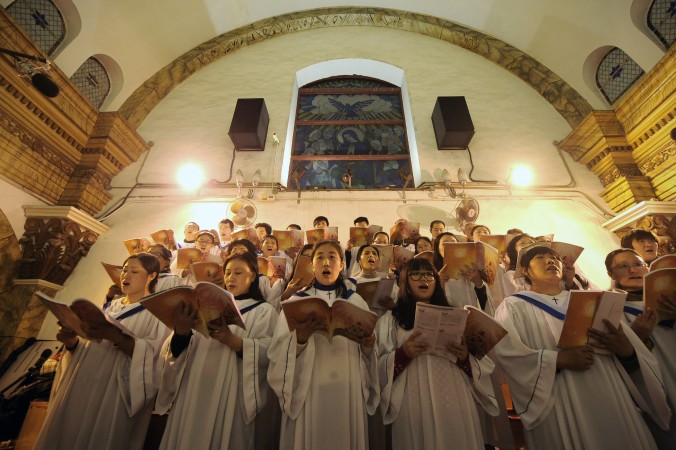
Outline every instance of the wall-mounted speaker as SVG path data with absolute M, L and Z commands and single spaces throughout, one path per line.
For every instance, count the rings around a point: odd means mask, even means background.
M 438 97 L 432 115 L 432 121 L 438 148 L 439 150 L 456 149 L 467 149 L 475 131 L 465 99 L 465 97 L 459 96 L 455 97 Z
M 253 98 L 251 99 L 238 99 L 236 105 L 229 131 L 229 135 L 234 145 L 236 151 L 264 151 L 269 122 L 269 115 L 263 98 Z

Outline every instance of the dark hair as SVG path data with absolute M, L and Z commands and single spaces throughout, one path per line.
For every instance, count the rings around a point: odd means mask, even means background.
M 379 231 L 374 234 L 373 238 L 374 242 L 377 236 L 382 234 L 386 236 L 387 236 L 388 244 L 390 240 L 390 237 L 388 233 L 383 231 Z
M 362 216 L 360 216 L 353 220 L 354 225 L 355 225 L 360 222 L 366 222 L 367 225 L 369 225 L 369 221 L 366 217 Z
M 267 223 L 262 223 L 262 222 L 254 225 L 254 229 L 256 229 L 260 227 L 263 227 L 264 228 L 266 232 L 266 236 L 272 234 L 272 227 Z
M 235 226 L 234 227 L 234 222 L 231 220 L 226 218 L 220 221 L 219 224 L 224 224 L 229 226 L 231 230 L 234 230 Z
M 344 261 L 342 248 L 339 243 L 335 241 L 325 240 L 321 240 L 314 244 L 312 253 L 311 258 L 313 261 L 318 248 L 324 245 L 328 245 L 334 248 L 337 252 L 341 260 Z M 346 294 L 348 290 L 345 284 L 345 281 L 342 269 L 339 273 L 335 284 L 337 285 L 336 294 L 339 298 Z M 309 285 L 301 290 L 305 290 L 315 285 L 316 279 L 315 275 Z
M 265 299 L 260 289 L 258 271 L 258 264 L 256 256 L 249 253 L 242 254 L 235 254 L 227 257 L 223 265 L 224 274 L 227 266 L 231 261 L 239 260 L 244 262 L 255 276 L 250 285 L 247 295 L 254 300 L 265 301 Z
M 328 227 L 329 223 L 329 221 L 327 217 L 323 216 L 317 216 L 313 221 L 313 227 L 317 228 L 316 227 L 316 223 L 320 222 L 321 221 L 325 221 Z
M 529 277 L 525 272 L 533 258 L 538 255 L 545 255 L 550 254 L 557 258 L 560 262 L 561 259 L 558 253 L 547 246 L 541 245 L 535 245 L 531 248 L 530 248 L 521 256 L 520 265 L 524 274 L 525 281 L 532 286 L 532 281 Z
M 486 228 L 489 232 L 490 235 L 490 229 L 489 227 L 484 225 L 476 224 L 471 228 L 470 235 L 470 239 L 472 235 L 473 236 L 474 231 L 479 228 Z
M 236 246 L 241 245 L 247 248 L 248 253 L 250 253 L 255 256 L 256 256 L 256 248 L 252 242 L 246 239 L 239 239 L 234 241 L 233 241 L 229 244 L 228 249 L 228 255 L 229 257 L 232 253 L 232 248 Z
M 196 241 L 202 236 L 208 236 L 211 238 L 212 242 L 212 244 L 216 244 L 217 243 L 217 239 L 216 238 L 212 232 L 207 230 L 202 230 L 201 232 L 200 230 L 196 236 Z
M 521 229 L 517 228 L 512 228 L 508 230 L 507 229 L 506 234 L 511 234 L 515 235 L 522 234 L 526 234 Z
M 401 271 L 399 277 L 399 289 L 397 298 L 397 302 L 393 308 L 392 313 L 395 323 L 404 329 L 409 330 L 413 328 L 415 317 L 416 303 L 417 299 L 414 298 L 409 285 L 408 274 L 410 271 L 423 270 L 434 272 L 435 285 L 433 293 L 429 303 L 434 305 L 445 306 L 449 306 L 439 274 L 430 261 L 424 258 L 416 258 L 408 261 Z
M 632 241 L 636 240 L 638 241 L 647 239 L 659 244 L 659 243 L 655 235 L 648 231 L 639 229 L 637 229 L 632 231 L 621 239 L 621 247 L 628 249 L 633 249 Z
M 365 244 L 367 245 L 362 245 L 358 250 L 355 259 L 357 264 L 359 264 L 359 261 L 362 254 L 365 249 L 370 247 L 374 249 L 380 258 L 380 254 L 376 244 L 376 246 L 375 246 L 371 244 Z
M 443 221 L 439 220 L 433 220 L 430 224 L 430 231 L 431 233 L 433 226 L 434 228 L 434 224 L 438 223 L 442 224 L 444 228 L 446 228 L 446 224 Z
M 454 234 L 450 232 L 443 232 L 436 237 L 433 243 L 434 261 L 434 266 L 436 270 L 441 270 L 443 267 L 443 258 L 440 253 L 440 248 L 439 250 L 441 238 L 445 236 L 451 236 L 455 238 Z
M 161 257 L 170 262 L 172 258 L 172 252 L 162 244 L 153 244 L 148 247 L 146 253 L 151 254 L 154 256 L 153 251 L 159 253 Z M 171 273 L 169 264 L 164 268 L 166 269 L 161 270 L 160 273 Z
M 149 276 L 153 273 L 156 274 L 155 278 L 150 282 L 149 287 L 149 292 L 154 293 L 156 285 L 158 281 L 160 270 L 160 265 L 159 261 L 157 257 L 148 253 L 140 253 L 129 256 L 124 262 L 122 266 L 124 267 L 129 261 L 135 259 L 139 261 L 142 266 Z
M 287 229 L 290 228 L 297 230 L 302 230 L 300 226 L 301 225 L 295 224 L 289 224 L 287 227 Z
M 611 274 L 612 266 L 612 262 L 615 256 L 619 254 L 627 252 L 628 253 L 632 253 L 642 259 L 642 258 L 638 252 L 630 248 L 619 248 L 621 249 L 616 249 L 612 251 L 606 256 L 605 261 L 605 266 L 609 275 Z
M 277 237 L 271 234 L 267 234 L 261 241 L 261 245 L 262 243 L 262 242 L 268 239 L 270 239 L 274 240 L 278 247 L 278 245 L 279 245 Z
M 516 245 L 522 238 L 527 237 L 533 239 L 531 235 L 524 233 L 518 235 L 511 239 L 506 248 L 506 253 L 509 258 L 510 263 L 509 264 L 509 270 L 516 270 L 516 262 L 518 257 L 518 253 L 516 249 Z
M 430 238 L 424 236 L 420 236 L 414 241 L 414 245 L 415 249 L 414 248 L 415 253 L 419 253 L 417 249 L 418 242 L 421 240 L 425 240 L 426 241 L 431 245 L 433 246 L 431 239 L 428 239 Z

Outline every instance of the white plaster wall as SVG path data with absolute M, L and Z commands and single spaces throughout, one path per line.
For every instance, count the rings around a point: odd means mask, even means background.
M 23 206 L 32 205 L 45 205 L 46 203 L 25 192 L 4 180 L 0 179 L 0 208 L 7 218 L 13 229 L 14 233 L 18 240 L 23 234 L 24 230 L 24 226 L 26 219 L 24 213 Z

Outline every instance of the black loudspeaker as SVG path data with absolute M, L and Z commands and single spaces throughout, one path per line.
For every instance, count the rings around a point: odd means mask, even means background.
M 474 134 L 474 128 L 466 102 L 464 97 L 458 96 L 456 97 L 438 97 L 432 115 L 432 121 L 438 148 L 439 150 L 454 149 L 467 149 Z
M 269 115 L 263 98 L 254 98 L 252 99 L 238 99 L 236 105 L 229 131 L 229 135 L 234 145 L 236 151 L 264 151 L 269 122 Z

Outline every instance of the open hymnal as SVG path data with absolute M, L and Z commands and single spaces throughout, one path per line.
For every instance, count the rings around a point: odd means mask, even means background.
M 467 306 L 463 308 L 432 305 L 418 302 L 416 306 L 416 315 L 413 330 L 422 332 L 418 339 L 428 344 L 427 353 L 443 357 L 455 362 L 457 358 L 447 347 L 449 343 L 459 344 L 464 336 L 469 353 L 481 360 L 508 332 L 501 325 L 488 315 L 479 309 L 472 306 Z
M 151 244 L 150 240 L 146 238 L 133 238 L 135 239 L 130 239 L 123 241 L 125 246 L 127 249 L 130 255 L 138 254 L 140 253 L 147 252 Z
M 393 262 L 395 267 L 399 270 L 410 260 L 414 258 L 415 254 L 411 251 L 403 247 L 399 246 L 393 246 Z
M 272 235 L 277 239 L 278 249 L 279 251 L 283 251 L 293 259 L 304 245 L 304 233 L 300 230 L 273 230 Z
M 182 248 L 177 250 L 177 262 L 176 267 L 179 269 L 186 269 L 192 264 L 198 262 L 213 262 L 221 264 L 222 262 L 219 257 L 210 253 L 204 253 L 198 248 L 193 247 L 191 248 Z
M 102 262 L 101 263 L 104 269 L 112 281 L 116 286 L 120 286 L 120 280 L 121 276 L 122 266 L 114 265 Z
M 315 244 L 315 243 L 323 240 L 338 241 L 338 227 L 327 227 L 323 228 L 318 228 L 306 230 L 306 239 L 308 244 Z
M 485 243 L 481 242 L 446 242 L 444 245 L 444 265 L 447 267 L 445 272 L 451 279 L 463 279 L 466 273 L 474 270 L 478 270 L 483 280 L 492 287 L 494 282 L 500 258 L 496 249 Z
M 658 312 L 658 321 L 669 320 L 676 319 L 676 317 L 667 315 L 664 311 L 659 308 L 658 301 L 661 297 L 676 299 L 676 268 L 664 268 L 653 270 L 651 265 L 651 270 L 643 277 L 643 299 L 645 308 L 651 308 Z
M 419 236 L 420 222 L 410 222 L 402 219 L 393 226 L 390 231 L 390 242 L 395 243 L 403 242 L 407 244 L 413 244 Z
M 502 254 L 506 251 L 507 243 L 507 235 L 481 235 L 479 238 L 480 241 L 486 243 L 491 246 L 497 250 Z
M 380 262 L 379 266 L 378 271 L 388 273 L 390 269 L 390 266 L 393 262 L 393 247 L 391 244 L 383 245 L 377 245 L 373 245 L 378 249 Z
M 273 279 L 284 279 L 286 275 L 287 258 L 283 256 L 274 256 L 266 257 L 258 256 L 258 270 L 259 274 L 265 275 L 272 280 Z
M 379 302 L 387 297 L 391 297 L 394 284 L 396 280 L 393 278 L 384 278 L 380 279 L 361 281 L 356 285 L 356 292 L 364 299 L 371 309 L 384 309 Z
M 373 242 L 373 238 L 376 233 L 382 231 L 382 226 L 376 225 L 371 225 L 367 227 L 350 227 L 350 238 L 353 242 L 353 247 L 358 248 L 364 245 L 370 244 Z
M 676 269 L 676 254 L 668 254 L 659 257 L 654 260 L 650 264 L 650 271 L 656 271 L 654 270 L 669 268 Z
M 223 287 L 224 277 L 223 267 L 220 263 L 212 261 L 206 261 L 202 262 L 197 262 L 190 264 L 191 272 L 196 282 L 206 281 Z
M 257 249 L 260 250 L 261 243 L 257 233 L 254 228 L 246 228 L 241 230 L 240 230 L 231 234 L 231 238 L 233 241 L 243 239 L 247 240 L 254 244 Z
M 283 301 L 289 298 L 298 291 L 311 283 L 314 277 L 312 262 L 311 258 L 308 256 L 299 255 L 296 260 L 294 267 L 292 278 L 287 285 L 287 287 L 282 295 L 281 300 Z
M 609 354 L 607 350 L 599 346 L 596 341 L 588 336 L 588 330 L 593 329 L 605 332 L 609 332 L 603 320 L 608 319 L 614 327 L 618 327 L 621 319 L 627 293 L 609 291 L 573 290 L 570 295 L 567 311 L 558 345 L 562 350 L 589 344 L 596 353 Z
M 298 296 L 282 302 L 282 306 L 290 331 L 294 331 L 298 327 L 314 318 L 319 318 L 319 324 L 314 331 L 324 335 L 331 341 L 334 335 L 340 335 L 357 342 L 372 335 L 378 318 L 376 314 L 353 304 L 347 300 L 341 299 L 335 300 L 331 306 L 321 297 L 302 297 Z
M 426 259 L 432 263 L 433 265 L 434 263 L 434 252 L 430 250 L 431 251 L 424 251 L 415 255 L 414 258 L 421 258 Z
M 59 321 L 63 326 L 72 330 L 79 336 L 85 339 L 92 340 L 83 329 L 83 323 L 88 322 L 92 324 L 102 323 L 111 324 L 127 335 L 133 335 L 129 330 L 90 301 L 86 299 L 76 299 L 69 305 L 57 302 L 55 299 L 42 292 L 36 292 L 38 298 Z M 101 339 L 95 339 L 97 342 Z
M 141 301 L 144 307 L 170 329 L 174 329 L 174 318 L 180 306 L 186 304 L 191 306 L 198 311 L 198 319 L 192 328 L 209 338 L 208 323 L 222 316 L 228 325 L 235 325 L 246 330 L 245 325 L 234 298 L 228 291 L 210 282 L 198 282 L 195 287 L 185 286 L 174 287 L 148 296 Z
M 178 249 L 176 244 L 173 230 L 159 230 L 150 234 L 151 237 L 156 244 L 161 244 L 167 248 L 172 251 Z

